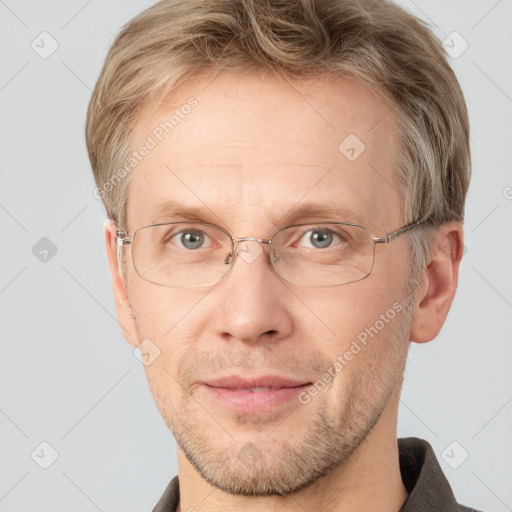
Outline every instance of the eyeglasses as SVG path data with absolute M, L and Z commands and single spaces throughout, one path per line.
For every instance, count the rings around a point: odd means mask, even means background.
M 116 242 L 119 247 L 131 245 L 132 262 L 137 273 L 145 280 L 158 285 L 184 288 L 207 287 L 217 284 L 229 273 L 237 254 L 248 263 L 254 262 L 263 251 L 259 244 L 268 244 L 270 262 L 275 272 L 284 280 L 295 285 L 309 287 L 326 287 L 342 285 L 360 281 L 369 276 L 373 268 L 376 244 L 391 242 L 403 234 L 425 222 L 421 220 L 394 231 L 382 237 L 376 237 L 365 227 L 350 223 L 329 223 L 299 224 L 283 228 L 275 232 L 270 239 L 247 237 L 233 239 L 229 232 L 217 226 L 205 223 L 193 222 L 189 223 L 177 222 L 150 225 L 136 230 L 129 238 L 124 231 L 117 231 Z M 248 242 L 258 242 L 252 248 Z

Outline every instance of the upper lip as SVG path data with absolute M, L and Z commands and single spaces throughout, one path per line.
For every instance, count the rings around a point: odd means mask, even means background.
M 311 383 L 306 381 L 274 375 L 269 375 L 251 378 L 243 377 L 234 375 L 236 376 L 228 376 L 203 382 L 207 385 L 211 387 L 235 389 L 247 389 L 268 387 L 272 389 L 289 388 L 305 385 Z

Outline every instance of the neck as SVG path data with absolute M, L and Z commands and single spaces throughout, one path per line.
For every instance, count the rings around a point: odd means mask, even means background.
M 187 459 L 182 450 L 178 448 L 178 467 L 180 494 L 180 502 L 176 512 L 207 510 L 211 512 L 223 512 L 227 510 L 235 512 L 251 511 L 302 512 L 306 510 L 322 510 L 352 512 L 363 510 L 379 510 L 379 512 L 398 512 L 407 497 L 407 492 L 401 479 L 396 434 L 396 412 L 393 407 L 386 407 L 378 422 L 356 450 L 343 464 L 334 468 L 306 488 L 290 495 L 257 497 L 230 495 L 210 485 L 201 478 Z

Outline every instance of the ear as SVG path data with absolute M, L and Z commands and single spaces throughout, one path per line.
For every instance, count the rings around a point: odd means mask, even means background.
M 115 222 L 109 218 L 104 223 L 104 234 L 107 254 L 115 303 L 117 319 L 126 340 L 135 347 L 139 344 L 135 323 L 132 314 L 132 309 L 129 303 L 128 297 L 124 281 L 119 268 L 117 256 L 118 247 L 116 241 L 117 228 Z
M 445 321 L 457 288 L 459 267 L 463 252 L 463 232 L 462 223 L 453 221 L 445 223 L 436 229 L 430 239 L 430 249 L 431 259 L 423 273 L 419 278 L 419 285 L 415 291 L 416 296 L 411 325 L 410 340 L 421 343 L 430 341 L 436 337 Z

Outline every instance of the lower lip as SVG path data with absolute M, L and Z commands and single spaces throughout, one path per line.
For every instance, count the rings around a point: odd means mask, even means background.
M 253 392 L 246 390 L 240 390 L 228 388 L 221 388 L 205 385 L 206 390 L 223 404 L 228 407 L 238 412 L 251 413 L 256 413 L 267 412 L 294 400 L 299 403 L 297 397 L 300 393 L 308 388 L 312 384 L 306 384 L 301 386 L 284 388 L 265 391 Z

